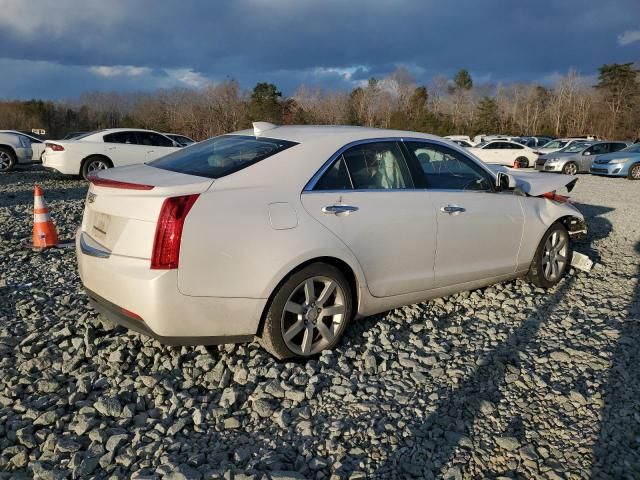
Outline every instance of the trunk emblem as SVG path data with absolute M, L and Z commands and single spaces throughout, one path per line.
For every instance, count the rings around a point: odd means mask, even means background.
M 90 191 L 87 195 L 87 203 L 92 204 L 90 203 L 94 203 L 95 199 L 96 199 L 97 195 L 91 192 Z

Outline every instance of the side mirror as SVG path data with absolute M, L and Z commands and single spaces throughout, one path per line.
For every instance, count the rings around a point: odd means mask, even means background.
M 504 172 L 498 172 L 496 179 L 496 186 L 498 191 L 505 190 L 511 190 L 515 189 L 516 185 L 516 181 L 514 177 Z
M 582 154 L 586 156 L 592 155 L 591 154 L 591 152 L 590 151 L 586 151 Z

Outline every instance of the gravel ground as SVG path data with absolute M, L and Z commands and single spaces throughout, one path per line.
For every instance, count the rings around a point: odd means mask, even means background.
M 358 478 L 640 478 L 640 329 L 639 324 L 640 182 L 582 175 L 572 196 L 589 219 L 590 234 L 577 248 L 599 262 L 590 274 L 574 272 L 548 293 L 520 280 L 407 307 L 353 323 L 341 347 L 307 363 L 277 363 L 255 344 L 189 348 L 167 347 L 104 322 L 89 307 L 76 272 L 74 252 L 68 248 L 37 253 L 30 249 L 33 183 L 41 184 L 62 238 L 71 238 L 81 219 L 86 185 L 33 168 L 0 176 L 0 471 L 0 478 L 233 478 L 237 479 Z

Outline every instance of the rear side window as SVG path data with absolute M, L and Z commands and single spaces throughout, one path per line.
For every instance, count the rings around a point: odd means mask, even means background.
M 207 140 L 170 154 L 155 161 L 149 162 L 150 166 L 180 173 L 210 178 L 219 178 L 233 173 L 283 151 L 297 144 L 296 142 L 269 138 L 235 135 L 224 135 Z

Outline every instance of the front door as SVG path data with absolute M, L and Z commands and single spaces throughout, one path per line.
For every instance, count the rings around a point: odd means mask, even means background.
M 415 188 L 400 146 L 397 142 L 385 141 L 360 144 L 352 147 L 339 156 L 310 191 L 304 191 L 301 200 L 307 212 L 335 234 L 354 254 L 362 268 L 371 294 L 378 297 L 384 297 L 427 290 L 434 286 L 434 262 L 436 235 L 436 219 L 429 192 Z
M 496 192 L 492 175 L 475 161 L 448 147 L 427 142 L 412 141 L 406 143 L 408 149 L 420 163 L 431 198 L 438 226 L 435 266 L 435 287 L 443 287 L 515 272 L 524 224 L 524 217 L 519 197 L 510 192 Z

